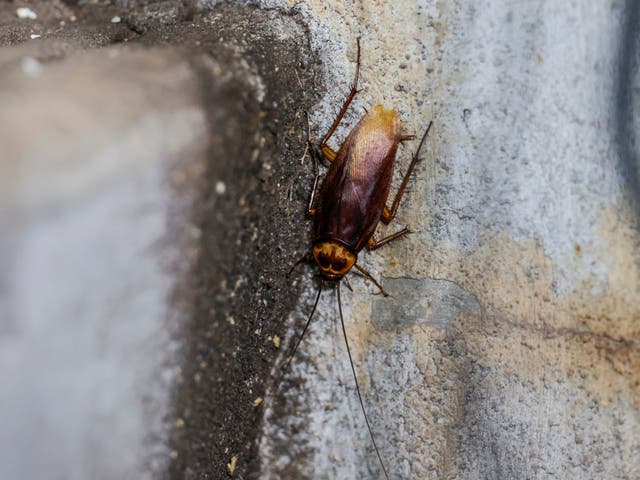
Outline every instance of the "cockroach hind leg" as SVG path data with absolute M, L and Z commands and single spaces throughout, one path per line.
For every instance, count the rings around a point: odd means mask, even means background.
M 372 236 L 367 243 L 367 247 L 369 251 L 375 250 L 387 244 L 394 240 L 404 236 L 413 232 L 406 227 L 385 237 L 380 240 L 376 241 L 374 237 Z
M 314 162 L 317 178 L 319 175 L 319 162 L 322 161 L 326 164 L 325 160 L 328 160 L 329 163 L 333 162 L 337 155 L 335 151 L 330 148 L 327 144 L 315 144 L 310 137 L 310 132 L 309 117 L 306 111 L 307 117 L 307 144 L 305 148 L 305 156 L 307 152 L 309 152 Z M 302 158 L 304 160 L 304 154 Z
M 359 77 L 361 53 L 360 44 L 360 39 L 358 36 L 357 43 L 357 58 L 354 79 L 349 93 L 341 109 L 333 123 L 325 135 L 320 142 L 321 148 L 324 148 L 340 123 L 353 99 L 358 92 L 357 85 L 358 85 Z
M 418 147 L 403 178 L 403 179 L 390 208 L 384 208 L 382 218 L 384 222 L 388 224 L 396 215 L 399 205 L 408 183 L 409 179 L 419 160 L 419 155 L 433 123 L 431 120 L 422 137 Z
M 337 156 L 336 152 L 327 145 L 326 144 L 319 147 L 315 147 L 316 149 L 316 153 L 319 152 L 321 153 L 321 157 L 329 161 L 329 162 L 333 162 Z
M 434 121 L 430 121 L 422 137 L 418 147 L 414 155 L 414 157 L 415 161 L 419 161 L 419 156 L 421 152 L 422 148 L 431 129 Z
M 389 209 L 385 206 L 383 209 L 381 217 L 381 221 L 387 225 L 391 222 L 393 218 L 391 213 Z M 369 241 L 368 244 L 370 248 L 372 244 L 372 243 L 376 243 L 372 236 Z
M 414 140 L 416 137 L 416 135 L 414 134 L 409 134 L 407 135 L 401 135 L 399 139 L 399 142 L 402 142 Z

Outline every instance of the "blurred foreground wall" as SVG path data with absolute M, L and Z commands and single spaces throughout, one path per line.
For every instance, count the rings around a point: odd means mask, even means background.
M 640 157 L 638 150 L 640 5 L 632 1 L 514 2 L 495 0 L 476 2 L 259 2 L 161 1 L 63 2 L 11 2 L 0 6 L 0 354 L 0 478 L 235 478 L 290 479 L 383 478 L 360 412 L 337 320 L 336 292 L 327 289 L 302 347 L 277 392 L 268 389 L 311 308 L 317 285 L 308 266 L 286 278 L 287 269 L 308 249 L 310 224 L 304 216 L 313 176 L 309 158 L 304 157 L 308 111 L 314 139 L 325 133 L 344 98 L 353 75 L 356 37 L 362 42 L 361 91 L 336 138 L 341 139 L 365 109 L 380 102 L 398 109 L 407 133 L 421 134 L 432 119 L 434 126 L 393 228 L 408 224 L 413 234 L 358 259 L 393 296 L 385 298 L 357 275 L 341 290 L 345 317 L 366 405 L 381 453 L 392 479 L 635 479 L 640 477 Z M 397 166 L 402 172 L 416 144 L 409 142 L 401 149 Z

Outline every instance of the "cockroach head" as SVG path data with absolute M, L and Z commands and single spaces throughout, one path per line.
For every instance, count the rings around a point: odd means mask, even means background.
M 321 271 L 322 276 L 326 279 L 332 281 L 339 281 L 352 268 L 356 261 L 357 255 L 351 250 L 345 246 L 335 241 L 321 241 L 314 244 L 312 251 L 314 259 Z

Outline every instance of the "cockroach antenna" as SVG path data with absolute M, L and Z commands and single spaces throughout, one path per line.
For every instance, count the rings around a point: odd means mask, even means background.
M 353 376 L 357 394 L 361 408 L 367 427 L 376 455 L 384 474 L 386 480 L 389 480 L 388 474 L 382 458 L 379 451 L 371 425 L 369 421 L 363 401 L 355 368 L 353 362 L 352 356 L 345 327 L 341 302 L 340 287 L 340 283 L 337 284 L 337 294 L 338 304 L 341 326 L 346 347 L 350 365 Z
M 337 297 L 340 320 L 341 327 L 351 369 L 353 376 L 359 402 L 372 443 L 386 480 L 389 480 L 386 468 L 379 451 L 371 425 L 364 404 L 360 388 L 346 331 L 342 309 L 340 287 L 341 282 L 336 282 Z M 287 358 L 287 360 L 282 369 L 274 391 L 278 391 L 280 385 L 307 331 L 317 307 L 325 283 L 320 279 L 320 285 L 313 306 L 302 331 Z
M 317 307 L 323 288 L 324 282 L 320 281 L 320 285 L 310 314 L 309 315 L 304 327 L 293 348 L 287 358 L 287 360 L 282 369 L 281 374 L 279 380 L 276 384 L 276 391 L 277 391 L 284 375 L 287 371 L 307 331 Z

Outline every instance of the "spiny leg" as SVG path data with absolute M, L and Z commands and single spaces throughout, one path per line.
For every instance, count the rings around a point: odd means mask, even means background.
M 349 93 L 338 115 L 318 146 L 312 145 L 309 136 L 309 125 L 307 131 L 307 146 L 310 151 L 313 158 L 316 174 L 312 194 L 308 208 L 308 213 L 313 216 L 316 210 L 314 204 L 317 194 L 319 179 L 319 166 L 318 157 L 322 156 L 331 162 L 335 160 L 337 154 L 327 143 L 330 138 L 333 134 L 346 112 L 350 104 L 358 91 L 357 86 L 359 77 L 360 61 L 360 40 L 358 37 L 357 42 L 357 60 L 354 80 Z M 309 124 L 308 115 L 307 113 L 307 123 Z
M 386 480 L 390 480 L 389 479 L 386 469 L 375 440 L 375 437 L 368 418 L 361 394 L 357 377 L 346 332 L 341 304 L 340 290 L 340 286 L 339 282 L 337 288 L 338 298 L 338 302 L 341 325 L 349 360 L 354 380 L 359 401 L 372 442 L 373 446 L 382 469 Z
M 364 276 L 371 281 L 374 285 L 378 287 L 380 291 L 385 297 L 390 296 L 377 281 L 367 270 L 361 267 L 357 264 L 353 266 Z
M 326 158 L 329 162 L 333 162 L 335 159 L 337 155 L 337 153 L 327 145 L 322 145 L 320 149 L 319 150 L 324 158 Z
M 397 212 L 399 204 L 403 195 L 409 180 L 410 176 L 419 160 L 419 155 L 433 122 L 430 122 L 421 140 L 417 150 L 413 157 L 392 204 L 391 208 L 384 207 L 381 219 L 387 225 L 395 216 Z
M 310 139 L 310 124 L 308 112 L 305 112 L 307 120 L 307 148 L 304 152 L 309 151 L 314 163 L 315 176 L 311 195 L 308 206 L 308 214 L 312 216 L 316 213 L 315 203 L 319 186 L 320 171 L 318 158 L 319 154 L 315 147 L 312 143 Z
M 353 292 L 353 290 L 349 282 L 347 277 L 346 276 L 341 279 L 345 282 L 345 284 L 350 291 Z
M 327 142 L 333 134 L 344 116 L 350 104 L 357 93 L 358 92 L 357 87 L 359 77 L 360 63 L 360 40 L 358 37 L 357 42 L 357 61 L 354 80 L 349 93 L 338 115 L 332 125 L 323 138 L 320 143 L 320 148 L 325 156 L 331 161 L 335 158 L 335 152 L 328 147 Z
M 321 156 L 327 159 L 331 162 L 335 159 L 336 154 L 330 147 L 326 145 L 320 148 L 312 143 L 310 139 L 310 125 L 308 112 L 305 112 L 307 119 L 307 144 L 305 152 L 309 151 L 314 163 L 315 176 L 311 195 L 308 206 L 308 214 L 314 216 L 316 212 L 315 203 L 318 192 L 319 186 L 320 171 L 319 168 L 319 159 Z
M 287 278 L 290 277 L 293 271 L 297 266 L 306 261 L 311 261 L 312 257 L 311 253 L 307 252 L 294 263 L 290 269 L 287 274 Z
M 312 158 L 314 163 L 315 175 L 312 191 L 308 206 L 308 214 L 312 216 L 315 215 L 316 211 L 315 203 L 319 187 L 319 183 L 320 173 L 319 164 L 317 155 L 314 149 L 310 149 Z
M 376 240 L 373 236 L 369 239 L 367 246 L 368 250 L 375 250 L 390 242 L 407 234 L 412 232 L 406 227 L 405 227 L 400 230 L 385 237 L 380 240 Z

